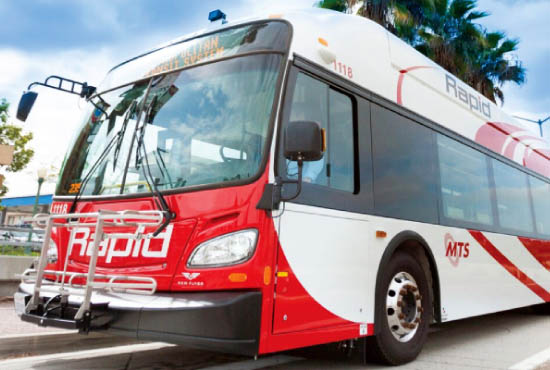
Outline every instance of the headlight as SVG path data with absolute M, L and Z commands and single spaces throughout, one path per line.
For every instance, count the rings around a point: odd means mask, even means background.
M 244 262 L 251 258 L 255 250 L 258 232 L 256 229 L 249 229 L 224 235 L 205 242 L 196 247 L 188 261 L 187 266 L 192 267 L 223 266 L 233 265 Z
M 56 244 L 53 240 L 54 239 L 50 239 L 50 242 L 49 247 L 47 251 L 47 261 L 49 264 L 56 263 L 58 260 L 58 248 Z

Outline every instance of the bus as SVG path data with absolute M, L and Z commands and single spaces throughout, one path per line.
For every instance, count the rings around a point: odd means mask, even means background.
M 72 92 L 85 98 L 88 108 L 66 155 L 49 215 L 38 215 L 33 221 L 46 229 L 42 254 L 36 269 L 25 271 L 14 303 L 22 320 L 39 325 L 76 328 L 82 332 L 104 330 L 109 333 L 252 356 L 329 343 L 343 343 L 363 350 L 378 361 L 395 365 L 415 360 L 425 343 L 430 325 L 550 301 L 550 144 L 517 123 L 487 99 L 372 21 L 327 10 L 311 9 L 268 14 L 236 22 L 217 22 L 206 30 L 184 37 L 115 66 L 98 87 L 54 76 L 38 84 Z M 21 99 L 18 116 L 26 119 L 37 93 L 29 90 Z M 209 19 L 226 18 L 218 10 Z

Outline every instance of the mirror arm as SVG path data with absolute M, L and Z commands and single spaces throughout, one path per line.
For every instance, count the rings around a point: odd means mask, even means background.
M 58 76 L 53 75 L 46 78 L 45 82 L 33 82 L 28 86 L 27 91 L 30 91 L 32 87 L 36 85 L 43 86 L 66 92 L 73 94 L 78 95 L 82 98 L 89 99 L 93 94 L 96 90 L 96 88 L 87 84 L 86 82 L 83 83 L 65 78 Z M 65 88 L 62 86 L 64 81 L 71 84 L 71 88 Z M 51 79 L 59 81 L 55 86 L 53 82 L 50 82 Z M 74 90 L 78 85 L 81 88 L 80 92 Z
M 279 175 L 275 179 L 275 184 L 270 183 L 265 185 L 264 191 L 261 198 L 256 207 L 258 209 L 269 211 L 278 210 L 281 201 L 289 201 L 298 197 L 301 192 L 302 185 L 303 161 L 300 157 L 297 162 L 298 166 L 298 180 L 284 180 Z M 296 193 L 292 197 L 284 198 L 282 196 L 282 186 L 285 184 L 296 184 L 297 186 Z
M 298 169 L 298 180 L 283 180 L 279 177 L 277 182 L 276 180 L 276 185 L 279 189 L 278 193 L 279 195 L 279 201 L 290 201 L 296 199 L 300 195 L 302 188 L 303 163 L 303 160 L 299 157 L 297 161 Z M 282 194 L 282 184 L 296 184 L 297 186 L 296 193 L 292 196 L 287 198 L 283 198 L 281 192 Z

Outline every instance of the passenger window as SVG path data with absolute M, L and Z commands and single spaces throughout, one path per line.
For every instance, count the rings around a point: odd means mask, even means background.
M 445 136 L 437 134 L 437 143 L 439 158 L 442 207 L 444 217 L 456 220 L 487 225 L 492 225 L 493 221 L 487 162 L 485 155 L 476 151 Z
M 389 110 L 373 104 L 371 114 L 374 178 L 374 204 L 376 212 L 380 215 L 397 218 L 432 223 L 438 222 L 438 210 L 434 152 L 434 137 L 433 131 L 409 119 Z
M 497 208 L 499 221 L 501 227 L 514 230 L 529 232 L 533 232 L 533 223 L 528 190 L 527 175 L 524 173 L 497 160 L 492 159 L 493 169 L 496 192 Z
M 353 108 L 351 99 L 347 96 L 341 93 L 331 89 L 329 92 L 329 119 L 328 144 L 330 149 L 328 152 L 330 167 L 329 186 L 338 189 L 350 192 L 354 192 L 354 154 L 353 150 L 354 146 L 353 141 Z
M 354 138 L 353 115 L 353 104 L 350 97 L 331 88 L 327 85 L 307 75 L 300 73 L 297 77 L 290 114 L 289 122 L 306 120 L 317 122 L 327 132 L 327 150 L 321 160 L 312 162 L 305 162 L 303 166 L 303 182 L 311 183 L 349 192 L 354 192 L 355 188 L 354 169 Z M 287 161 L 287 176 L 296 179 L 298 170 L 296 162 Z
M 550 235 L 550 184 L 547 183 L 534 177 L 530 177 L 530 186 L 534 209 L 536 224 L 536 231 L 541 234 Z

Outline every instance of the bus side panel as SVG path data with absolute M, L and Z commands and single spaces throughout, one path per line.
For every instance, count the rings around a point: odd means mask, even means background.
M 278 334 L 348 324 L 351 323 L 331 313 L 312 298 L 303 287 L 290 267 L 288 262 L 280 245 L 278 250 L 276 295 L 275 306 L 275 313 L 273 319 L 273 333 Z
M 322 326 L 332 322 L 323 320 L 313 321 L 308 316 L 298 312 L 308 311 L 310 307 L 306 302 L 316 302 L 333 315 L 350 322 L 356 323 L 358 337 L 360 332 L 360 327 L 373 322 L 374 275 L 369 266 L 369 251 L 372 240 L 370 236 L 370 226 L 365 216 L 351 213 L 291 203 L 287 203 L 285 211 L 282 215 L 279 235 L 281 250 L 285 255 L 277 257 L 283 264 L 287 261 L 292 273 L 289 277 L 294 278 L 314 301 L 283 295 L 281 301 L 275 301 L 274 333 Z M 300 296 L 300 289 L 291 285 L 294 293 Z M 285 285 L 278 289 L 284 291 Z M 297 314 L 299 318 L 290 318 Z
M 386 243 L 390 242 L 393 237 L 403 230 L 411 230 L 422 236 L 429 245 L 436 260 L 441 290 L 441 311 L 443 321 L 448 321 L 532 305 L 545 302 L 545 292 L 550 291 L 550 274 L 536 259 L 521 242 L 519 238 L 514 236 L 407 221 L 377 217 L 373 217 L 372 224 L 387 231 Z

